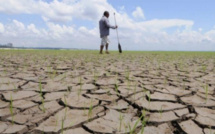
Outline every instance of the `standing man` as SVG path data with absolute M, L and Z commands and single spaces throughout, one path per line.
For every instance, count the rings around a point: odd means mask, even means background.
M 100 34 L 101 40 L 100 53 L 101 55 L 104 47 L 105 45 L 106 49 L 106 54 L 109 54 L 108 49 L 109 41 L 108 37 L 109 33 L 109 30 L 110 28 L 115 29 L 119 27 L 117 26 L 111 26 L 109 23 L 109 19 L 108 21 L 109 16 L 109 12 L 107 11 L 105 11 L 103 15 L 103 16 L 99 22 Z

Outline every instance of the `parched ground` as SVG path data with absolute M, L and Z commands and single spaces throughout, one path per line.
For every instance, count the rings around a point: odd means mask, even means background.
M 60 50 L 56 51 L 40 50 L 0 50 L 0 134 L 16 133 L 21 134 L 41 134 L 45 133 L 50 134 L 60 133 L 69 134 L 88 134 L 92 133 L 99 134 L 159 134 L 215 134 L 215 53 L 185 52 L 127 52 L 120 54 L 113 52 L 109 55 L 100 55 L 94 51 L 72 51 Z

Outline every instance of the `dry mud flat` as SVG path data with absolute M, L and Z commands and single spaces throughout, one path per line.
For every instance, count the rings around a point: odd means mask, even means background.
M 79 51 L 18 51 L 7 50 L 1 51 L 0 60 L 0 134 L 41 134 L 45 133 L 50 134 L 57 134 L 61 133 L 68 134 L 110 134 L 114 133 L 119 134 L 203 134 L 215 134 L 215 53 L 189 53 L 141 52 L 134 53 L 128 52 L 121 55 L 114 53 L 107 55 L 98 55 L 97 52 Z

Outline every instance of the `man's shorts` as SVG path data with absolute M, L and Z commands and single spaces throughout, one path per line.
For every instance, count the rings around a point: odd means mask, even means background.
M 101 45 L 105 46 L 105 45 L 110 43 L 109 38 L 108 40 L 108 36 L 105 36 L 101 38 Z

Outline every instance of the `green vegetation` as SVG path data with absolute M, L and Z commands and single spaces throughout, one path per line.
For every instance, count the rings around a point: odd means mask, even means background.
M 148 93 L 148 98 L 149 100 L 148 101 L 150 106 L 151 98 L 151 94 L 149 90 Z
M 55 121 L 56 120 L 55 129 L 55 131 L 58 125 L 58 121 L 59 117 L 57 113 L 56 117 Z
M 92 99 L 90 105 L 88 112 L 88 121 L 92 116 L 92 112 L 93 108 Z
M 208 96 L 208 84 L 207 84 L 203 87 L 205 90 L 205 99 L 206 97 L 205 101 L 207 104 Z
M 55 70 L 53 70 L 52 75 L 52 80 L 56 77 L 57 71 Z
M 78 91 L 78 100 L 80 96 L 81 95 L 83 83 L 82 84 L 82 79 L 83 78 L 79 77 L 79 81 L 80 87 Z
M 143 110 L 140 117 L 139 118 L 135 123 L 133 127 L 132 128 L 129 123 L 129 127 L 129 134 L 135 134 L 135 131 L 138 126 L 138 123 L 141 123 L 141 134 L 145 133 L 144 132 L 144 129 L 146 124 L 149 119 L 149 118 L 146 117 L 146 112 L 147 111 Z
M 12 84 L 14 88 L 14 89 L 16 93 L 18 89 L 14 83 L 12 83 Z
M 61 134 L 64 134 L 64 123 L 65 117 L 63 117 L 61 123 Z
M 96 82 L 98 78 L 98 74 L 96 70 L 93 71 L 94 82 Z
M 120 117 L 119 118 L 120 122 L 119 131 L 121 131 L 122 124 L 124 117 L 122 114 L 123 113 L 120 113 Z
M 118 88 L 118 84 L 115 85 L 115 90 L 117 93 L 118 95 L 119 93 Z
M 45 113 L 44 98 L 43 97 L 42 88 L 41 79 L 39 82 L 40 95 L 42 104 L 42 111 Z
M 133 127 L 131 127 L 130 123 L 129 126 L 129 134 L 135 134 L 135 131 L 139 122 L 142 120 L 138 119 L 135 123 Z
M 13 98 L 11 94 L 10 97 L 10 112 L 12 119 L 12 124 L 14 124 L 14 117 L 13 104 Z
M 130 72 L 127 68 L 126 75 L 126 79 L 129 80 L 130 74 Z
M 64 102 L 66 106 L 65 108 L 65 112 L 64 116 L 66 117 L 67 112 L 68 108 L 67 100 L 66 99 L 64 94 Z
M 150 118 L 146 117 L 146 111 L 144 110 L 142 110 L 142 114 L 140 118 L 141 119 L 142 117 L 142 120 L 141 125 L 142 123 L 141 130 L 141 134 L 142 134 L 144 133 L 144 129 L 146 124 L 149 119 Z

